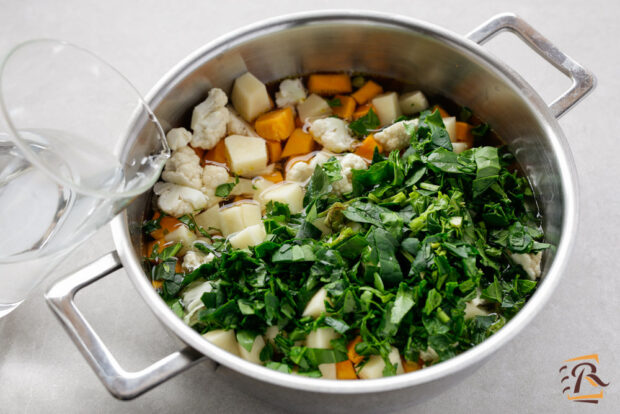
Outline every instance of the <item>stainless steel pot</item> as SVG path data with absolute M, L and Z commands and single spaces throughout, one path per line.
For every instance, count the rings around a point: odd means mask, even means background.
M 149 102 L 165 129 L 187 124 L 187 116 L 212 86 L 230 90 L 234 78 L 248 70 L 266 82 L 289 76 L 318 71 L 357 71 L 386 76 L 420 85 L 428 92 L 442 95 L 467 106 L 492 125 L 516 155 L 531 181 L 544 216 L 543 226 L 549 241 L 557 245 L 557 250 L 545 258 L 543 282 L 525 307 L 505 327 L 478 346 L 446 362 L 409 374 L 376 380 L 338 381 L 308 378 L 284 374 L 245 361 L 209 343 L 172 313 L 154 290 L 141 265 L 142 237 L 139 229 L 150 201 L 149 193 L 142 196 L 112 223 L 117 250 L 55 284 L 46 295 L 47 301 L 107 389 L 117 398 L 130 400 L 203 360 L 210 359 L 222 365 L 222 377 L 230 378 L 238 386 L 248 387 L 254 395 L 263 395 L 297 409 L 312 409 L 317 398 L 328 408 L 348 407 L 357 411 L 412 405 L 433 396 L 469 375 L 497 350 L 515 336 L 538 312 L 549 298 L 561 277 L 576 231 L 578 197 L 574 164 L 565 138 L 556 120 L 589 92 L 595 84 L 593 75 L 560 51 L 520 18 L 511 14 L 498 15 L 464 37 L 428 24 L 399 16 L 359 11 L 315 12 L 282 17 L 255 24 L 210 43 L 180 63 L 151 92 Z M 165 327 L 180 340 L 185 348 L 138 372 L 125 372 L 75 306 L 73 299 L 76 292 L 121 267 L 125 269 L 138 291 Z M 514 32 L 530 47 L 572 80 L 572 87 L 548 107 L 523 79 L 484 50 L 480 44 L 502 31 Z M 125 150 L 128 154 L 144 151 L 150 143 L 140 134 L 140 124 L 130 136 Z

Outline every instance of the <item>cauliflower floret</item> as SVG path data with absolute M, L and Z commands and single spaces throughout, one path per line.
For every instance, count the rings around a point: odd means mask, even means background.
M 218 186 L 231 181 L 231 179 L 226 168 L 214 165 L 206 165 L 203 170 L 202 180 L 203 186 L 201 190 L 209 199 L 207 207 L 211 207 L 222 199 L 219 197 L 215 196 L 215 192 Z
M 187 272 L 191 272 L 199 267 L 203 264 L 211 262 L 215 257 L 213 253 L 210 253 L 207 255 L 194 251 L 189 251 L 184 255 L 182 266 Z
M 304 184 L 311 176 L 313 172 L 314 168 L 308 163 L 301 161 L 295 163 L 286 173 L 286 181 L 292 181 Z
M 512 260 L 523 268 L 531 280 L 534 280 L 540 277 L 541 273 L 541 268 L 542 252 L 535 253 L 509 253 Z
M 486 304 L 487 302 L 486 300 L 481 298 L 481 291 L 482 290 L 478 289 L 477 296 L 470 301 L 466 301 L 465 315 L 464 317 L 466 320 L 471 319 L 477 316 L 485 316 L 489 315 L 489 312 L 479 306 Z
M 259 136 L 255 131 L 253 127 L 240 116 L 231 106 L 226 106 L 229 111 L 230 117 L 227 127 L 228 135 L 238 135 L 255 137 Z
M 439 360 L 439 357 L 437 353 L 434 349 L 429 346 L 428 346 L 426 350 L 424 351 L 420 351 L 419 355 L 422 360 L 426 362 L 435 362 Z
M 308 181 L 312 175 L 314 170 L 317 165 L 321 165 L 325 163 L 330 157 L 335 155 L 324 151 L 320 151 L 308 162 L 302 162 L 304 161 L 296 162 L 286 173 L 286 181 L 292 181 L 297 182 L 302 184 Z
M 169 131 L 166 136 L 168 145 L 173 151 L 183 147 L 187 145 L 192 139 L 192 135 L 189 131 L 184 128 L 174 128 Z
M 352 173 L 354 169 L 360 170 L 361 169 L 367 169 L 367 165 L 365 161 L 360 157 L 354 154 L 348 153 L 339 161 L 341 165 L 341 173 L 343 177 L 342 179 L 332 184 L 333 188 L 337 193 L 344 194 L 348 193 L 352 191 Z
M 400 121 L 390 126 L 375 134 L 374 135 L 375 140 L 383 146 L 383 150 L 389 152 L 397 149 L 399 150 L 409 146 L 411 137 L 406 130 L 406 126 L 417 126 L 419 120 L 415 119 L 408 121 Z
M 349 134 L 347 127 L 347 123 L 343 120 L 330 117 L 331 118 L 318 119 L 313 122 L 310 127 L 310 131 L 315 140 L 332 152 L 339 153 L 351 150 L 352 146 L 355 141 Z
M 300 78 L 294 79 L 287 79 L 281 82 L 279 88 L 279 92 L 276 92 L 276 105 L 281 108 L 288 106 L 293 106 L 304 101 L 307 97 L 307 93 Z
M 209 200 L 207 196 L 200 191 L 193 188 L 165 182 L 157 182 L 154 187 L 154 192 L 159 196 L 157 202 L 158 208 L 167 214 L 176 217 L 180 217 L 186 214 L 189 214 L 206 207 Z
M 171 157 L 167 161 L 162 176 L 163 180 L 172 183 L 199 189 L 202 187 L 202 181 L 203 169 L 200 165 L 200 159 L 191 147 L 185 146 L 175 151 Z
M 220 88 L 214 88 L 209 91 L 207 99 L 203 102 L 194 108 L 192 116 L 191 125 L 193 132 L 193 136 L 191 142 L 191 146 L 207 149 L 211 149 L 226 135 L 227 127 L 230 117 L 229 109 L 226 106 L 228 99 L 225 93 Z

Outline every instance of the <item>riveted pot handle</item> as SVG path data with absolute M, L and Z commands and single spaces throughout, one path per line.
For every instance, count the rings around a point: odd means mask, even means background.
M 110 252 L 92 263 L 55 283 L 47 292 L 45 296 L 47 302 L 71 338 L 96 374 L 108 390 L 114 397 L 125 400 L 134 398 L 149 390 L 180 373 L 206 358 L 203 354 L 189 347 L 169 355 L 142 370 L 135 372 L 128 372 L 122 368 L 96 333 L 77 308 L 74 301 L 75 294 L 81 289 L 123 267 L 116 252 Z
M 588 70 L 561 51 L 531 26 L 519 17 L 511 13 L 506 13 L 495 16 L 471 32 L 466 36 L 471 40 L 479 44 L 484 43 L 502 31 L 510 31 L 518 36 L 533 50 L 572 80 L 571 88 L 551 103 L 550 110 L 556 118 L 560 117 L 588 94 L 595 86 L 596 80 L 593 74 Z

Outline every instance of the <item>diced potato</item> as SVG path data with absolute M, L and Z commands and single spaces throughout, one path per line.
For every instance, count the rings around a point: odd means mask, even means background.
M 287 107 L 275 110 L 262 115 L 258 117 L 255 123 L 255 130 L 260 136 L 268 140 L 281 141 L 287 139 L 293 131 L 295 127 L 294 115 L 291 107 Z
M 296 183 L 283 182 L 283 183 L 272 186 L 263 192 L 260 196 L 261 200 L 266 204 L 270 201 L 276 201 L 287 204 L 288 204 L 290 212 L 294 214 L 301 212 L 303 209 L 303 201 L 304 193 L 300 184 Z
M 254 199 L 257 201 L 262 202 L 262 198 L 260 196 L 266 189 L 274 185 L 274 183 L 269 180 L 268 180 L 263 177 L 255 177 L 252 181 L 253 185 L 255 189 L 254 195 Z
M 318 318 L 322 313 L 326 311 L 325 302 L 327 299 L 327 292 L 323 287 L 318 290 L 310 300 L 303 311 L 302 316 L 311 316 L 314 318 Z
M 450 139 L 453 143 L 457 141 L 456 136 L 456 118 L 454 117 L 445 117 L 447 118 L 443 118 L 443 122 L 449 135 Z
M 195 216 L 195 221 L 197 225 L 201 227 L 210 234 L 219 233 L 220 227 L 219 208 L 219 204 L 214 205 L 202 213 Z
M 245 120 L 249 122 L 253 121 L 259 115 L 268 111 L 272 108 L 272 103 L 267 91 L 266 86 L 252 74 L 248 72 L 235 80 L 231 96 L 231 100 L 234 107 Z
M 326 100 L 315 94 L 311 94 L 306 100 L 297 106 L 298 115 L 302 122 L 304 122 L 309 118 L 313 118 L 326 117 L 331 115 L 332 111 L 329 105 Z
M 469 149 L 469 147 L 467 143 L 463 142 L 454 142 L 452 143 L 453 151 L 458 154 L 459 154 L 464 151 L 468 149 Z
M 323 328 L 318 328 L 314 331 L 310 332 L 306 338 L 306 346 L 310 348 L 331 349 L 332 347 L 329 341 L 339 338 L 340 336 L 333 328 L 329 327 L 321 327 Z
M 266 237 L 266 233 L 263 222 L 250 226 L 230 237 L 229 241 L 232 247 L 239 249 L 243 249 L 248 247 L 257 245 L 264 241 Z
M 244 225 L 243 216 L 242 210 L 240 205 L 232 205 L 234 206 L 226 207 L 220 209 L 219 214 L 220 228 L 224 237 L 227 237 L 232 234 L 243 230 L 246 226 Z
M 197 237 L 187 226 L 183 225 L 178 227 L 173 231 L 169 233 L 164 236 L 164 240 L 168 242 L 173 242 L 177 243 L 178 242 L 182 243 L 184 247 L 188 247 L 192 245 L 192 244 L 196 239 Z
M 253 195 L 255 191 L 253 184 L 251 179 L 239 178 L 239 182 L 233 188 L 229 194 L 233 196 L 240 195 Z
M 240 175 L 251 175 L 267 167 L 268 157 L 266 143 L 264 139 L 255 137 L 249 137 L 237 135 L 230 135 L 225 140 L 226 151 L 230 167 L 233 172 Z
M 385 367 L 385 363 L 382 357 L 378 355 L 370 355 L 368 362 L 363 367 L 358 374 L 361 379 L 375 379 L 383 377 L 383 371 Z M 404 372 L 398 349 L 393 346 L 389 355 L 388 356 L 389 361 L 393 364 L 397 364 L 396 373 L 398 375 L 403 374 Z
M 250 201 L 248 202 L 244 202 L 239 205 L 241 209 L 242 213 L 244 226 L 247 227 L 257 224 L 261 223 L 261 209 L 259 204 L 255 202 Z
M 280 330 L 277 325 L 272 326 L 268 327 L 264 335 L 265 340 L 268 341 L 273 342 L 276 336 L 279 334 Z
M 214 330 L 204 334 L 203 337 L 213 344 L 235 355 L 239 356 L 239 347 L 238 343 L 236 339 L 236 334 L 234 330 Z
M 239 356 L 248 361 L 257 364 L 262 364 L 260 357 L 260 353 L 265 346 L 265 342 L 262 336 L 257 335 L 252 346 L 251 351 L 247 351 L 244 347 L 239 344 L 238 345 Z
M 424 94 L 420 91 L 414 91 L 403 94 L 400 98 L 399 103 L 400 107 L 403 114 L 408 115 L 412 115 L 416 113 L 420 112 L 428 108 L 429 104 L 427 99 Z
M 322 375 L 322 378 L 326 379 L 330 379 L 334 380 L 337 379 L 336 363 L 328 363 L 324 364 L 319 364 L 318 367 Z
M 398 99 L 398 94 L 395 92 L 390 92 L 378 96 L 372 99 L 372 104 L 378 116 L 382 127 L 393 123 L 395 119 L 402 115 Z
M 221 231 L 223 236 L 227 237 L 232 234 L 240 231 L 250 226 L 261 223 L 261 209 L 258 203 L 249 201 L 251 202 L 241 202 L 232 206 L 223 208 L 219 210 L 219 218 Z

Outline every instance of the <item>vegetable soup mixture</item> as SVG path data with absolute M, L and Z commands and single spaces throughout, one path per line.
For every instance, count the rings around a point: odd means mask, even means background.
M 542 251 L 550 246 L 543 241 L 539 215 L 530 186 L 512 156 L 489 127 L 469 110 L 390 79 L 344 74 L 313 74 L 266 85 L 249 72 L 236 79 L 229 97 L 222 89 L 211 88 L 205 101 L 194 108 L 189 126 L 171 129 L 166 136 L 173 153 L 154 189 L 152 218 L 144 223 L 144 262 L 156 290 L 178 316 L 212 343 L 244 359 L 282 372 L 329 379 L 373 379 L 415 371 L 450 358 L 485 340 L 516 314 L 535 290 L 541 273 Z

